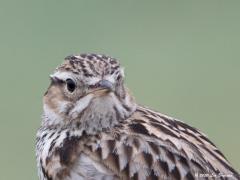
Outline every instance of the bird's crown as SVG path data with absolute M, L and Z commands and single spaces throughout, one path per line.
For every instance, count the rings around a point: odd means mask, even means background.
M 91 85 L 96 85 L 96 83 L 103 79 L 108 81 L 114 84 L 123 79 L 124 75 L 123 67 L 121 69 L 120 64 L 116 59 L 109 56 L 97 54 L 89 53 L 91 54 L 81 54 L 71 55 L 66 57 L 64 62 L 58 67 L 53 75 L 50 76 L 55 77 L 57 77 L 63 79 L 67 79 L 69 75 L 70 76 L 73 76 L 79 80 L 81 80 L 84 84 Z

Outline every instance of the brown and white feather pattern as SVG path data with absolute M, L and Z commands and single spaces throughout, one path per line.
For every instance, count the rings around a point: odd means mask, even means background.
M 153 179 L 182 180 L 203 179 L 206 174 L 205 179 L 240 179 L 239 175 L 231 166 L 224 156 L 208 138 L 198 130 L 180 121 L 136 104 L 133 97 L 129 93 L 124 84 L 124 72 L 117 60 L 108 56 L 96 54 L 81 54 L 67 57 L 62 65 L 58 67 L 51 77 L 51 83 L 47 91 L 44 96 L 44 111 L 42 124 L 37 134 L 36 152 L 39 180 L 106 180 L 131 179 L 148 180 Z M 70 91 L 67 81 L 71 80 Z
M 153 111 L 143 107 L 138 107 L 136 111 L 132 116 L 109 131 L 103 132 L 93 136 L 83 135 L 74 127 L 70 134 L 67 129 L 53 130 L 53 134 L 39 134 L 38 146 L 42 146 L 42 138 L 53 139 L 49 144 L 49 148 L 51 152 L 45 159 L 40 160 L 44 174 L 42 179 L 137 179 L 197 179 L 196 175 L 201 174 L 210 174 L 215 180 L 214 175 L 227 175 L 228 178 L 219 176 L 220 179 L 239 179 L 237 172 L 233 169 L 220 151 L 216 147 L 204 134 L 180 121 L 159 113 Z

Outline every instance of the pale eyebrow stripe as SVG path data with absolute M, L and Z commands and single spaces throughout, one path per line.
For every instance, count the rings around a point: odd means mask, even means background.
M 71 77 L 72 77 L 72 73 L 68 72 L 60 72 L 58 71 L 53 74 L 49 76 L 52 78 L 54 78 L 55 77 L 62 80 L 65 80 Z

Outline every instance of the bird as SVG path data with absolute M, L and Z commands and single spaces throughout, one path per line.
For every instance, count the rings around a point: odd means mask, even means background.
M 145 106 L 139 105 L 124 82 L 125 78 L 123 68 L 118 60 L 110 56 L 102 54 L 87 53 L 83 54 L 76 54 L 67 56 L 62 64 L 56 68 L 50 78 L 51 82 L 43 98 L 43 110 L 41 126 L 37 131 L 36 142 L 36 157 L 39 180 L 107 180 L 130 179 L 149 180 L 156 179 L 170 180 L 217 179 L 240 179 L 239 173 L 234 169 L 222 153 L 206 135 L 199 130 L 177 119 L 153 110 Z

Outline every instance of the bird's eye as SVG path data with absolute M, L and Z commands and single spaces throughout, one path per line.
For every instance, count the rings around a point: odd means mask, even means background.
M 68 91 L 72 93 L 76 88 L 76 86 L 75 82 L 71 79 L 67 79 L 66 82 L 67 87 Z

